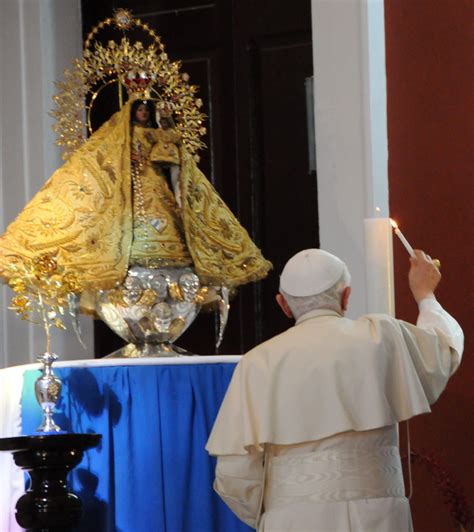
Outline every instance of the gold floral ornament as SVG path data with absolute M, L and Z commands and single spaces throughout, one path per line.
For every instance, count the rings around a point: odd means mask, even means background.
M 8 284 L 15 294 L 11 301 L 9 309 L 14 311 L 19 318 L 32 323 L 43 326 L 46 336 L 46 353 L 51 351 L 51 328 L 66 329 L 62 319 L 65 314 L 65 309 L 69 308 L 69 299 L 72 294 L 76 294 L 81 291 L 81 287 L 74 273 L 66 271 L 58 265 L 56 258 L 50 254 L 41 254 L 28 260 L 24 259 L 21 263 L 12 264 L 8 266 L 11 276 Z
M 114 15 L 113 17 L 115 26 L 121 30 L 127 30 L 131 28 L 133 24 L 133 17 L 131 11 L 123 8 L 121 8 L 114 11 Z
M 86 140 L 85 132 L 87 127 L 92 134 L 90 115 L 96 99 L 105 86 L 118 83 L 118 105 L 123 106 L 121 86 L 125 88 L 130 98 L 154 98 L 158 100 L 157 109 L 171 111 L 184 145 L 189 153 L 199 160 L 198 151 L 206 147 L 201 138 L 207 133 L 204 124 L 205 116 L 200 110 L 203 104 L 202 100 L 196 97 L 198 87 L 189 83 L 189 74 L 181 72 L 181 61 L 170 61 L 160 38 L 156 32 L 138 18 L 134 18 L 129 10 L 119 9 L 111 16 L 95 26 L 85 40 L 83 58 L 75 60 L 72 67 L 64 72 L 64 81 L 56 83 L 59 92 L 53 97 L 55 107 L 51 114 L 56 120 L 53 130 L 57 133 L 57 144 L 64 148 L 63 159 L 67 160 Z M 151 44 L 147 46 L 141 41 L 132 42 L 124 35 L 119 42 L 110 39 L 106 45 L 96 40 L 99 32 L 109 26 L 114 26 L 122 32 L 141 30 L 147 40 L 151 40 Z M 88 94 L 91 96 L 87 105 L 86 102 Z

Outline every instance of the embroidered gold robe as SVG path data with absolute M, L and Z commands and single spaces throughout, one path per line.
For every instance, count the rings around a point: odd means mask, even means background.
M 0 277 L 7 281 L 11 274 L 6 265 L 46 253 L 54 255 L 61 266 L 76 273 L 85 292 L 111 288 L 122 282 L 131 263 L 163 264 L 180 266 L 191 262 L 203 282 L 218 285 L 224 284 L 231 288 L 265 277 L 271 267 L 249 236 L 183 147 L 177 147 L 169 130 L 163 131 L 169 138 L 150 139 L 142 178 L 145 204 L 145 216 L 139 217 L 132 191 L 131 162 L 132 144 L 130 120 L 131 101 L 100 128 L 50 178 L 0 238 Z M 170 189 L 163 186 L 163 172 L 152 167 L 159 162 L 179 165 L 179 184 L 182 201 L 181 207 L 175 204 Z M 164 209 L 167 225 L 159 219 Z M 174 144 L 168 151 L 165 144 Z M 133 133 L 140 136 L 146 132 Z

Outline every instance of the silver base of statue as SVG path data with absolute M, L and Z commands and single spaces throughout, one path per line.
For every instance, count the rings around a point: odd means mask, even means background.
M 131 343 L 105 357 L 106 358 L 134 358 L 157 357 L 170 357 L 193 356 L 198 356 L 179 347 L 171 343 L 164 342 L 152 344 L 148 343 L 144 344 L 133 344 Z
M 98 292 L 96 300 L 96 310 L 101 319 L 117 334 L 129 344 L 107 356 L 111 358 L 174 357 L 193 354 L 173 344 L 187 330 L 198 314 L 202 305 L 216 302 L 217 308 L 221 307 L 227 311 L 221 314 L 221 330 L 219 336 L 219 344 L 222 338 L 228 311 L 228 291 L 224 288 L 217 289 L 201 285 L 199 278 L 190 267 L 178 268 L 162 268 L 156 269 L 134 266 L 129 269 L 124 283 L 115 289 Z M 225 305 L 221 304 L 225 296 Z
M 47 352 L 37 357 L 37 361 L 43 364 L 42 370 L 42 374 L 35 382 L 34 388 L 36 398 L 43 411 L 43 419 L 41 425 L 37 428 L 37 432 L 50 433 L 61 432 L 61 428 L 54 422 L 53 415 L 54 408 L 59 398 L 62 388 L 62 384 L 60 380 L 53 372 L 52 367 L 52 363 L 58 359 L 56 354 Z

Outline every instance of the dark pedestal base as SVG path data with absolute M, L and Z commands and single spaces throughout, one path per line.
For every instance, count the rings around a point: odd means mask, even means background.
M 31 484 L 28 490 L 18 501 L 16 505 L 16 519 L 20 526 L 35 532 L 66 532 L 79 523 L 82 515 L 82 506 L 79 497 L 68 490 L 66 481 L 67 473 L 81 462 L 84 450 L 96 446 L 100 441 L 102 435 L 92 434 L 54 434 L 50 435 L 26 436 L 0 439 L 0 451 L 12 451 L 15 463 L 28 473 L 31 479 Z

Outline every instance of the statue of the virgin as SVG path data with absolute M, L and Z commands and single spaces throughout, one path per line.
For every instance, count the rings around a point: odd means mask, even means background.
M 146 48 L 146 65 L 137 64 L 144 48 L 123 38 L 120 44 L 109 42 L 108 50 L 116 54 L 114 67 L 101 67 L 110 75 L 116 73 L 118 81 L 128 88 L 129 98 L 122 108 L 81 144 L 69 142 L 75 148 L 65 164 L 54 173 L 0 238 L 0 276 L 8 282 L 10 276 L 8 264 L 29 260 L 39 255 L 52 257 L 65 271 L 75 273 L 81 292 L 81 310 L 97 312 L 114 330 L 136 346 L 122 353 L 129 357 L 176 352 L 170 345 L 188 326 L 202 305 L 219 302 L 225 319 L 228 291 L 266 276 L 271 266 L 198 167 L 196 160 L 196 142 L 189 129 L 202 121 L 193 108 L 195 88 L 189 89 L 186 74 L 179 74 L 175 63 L 170 63 L 156 34 L 135 18 L 130 21 L 150 32 L 161 49 Z M 95 52 L 87 52 L 88 38 L 83 63 L 77 65 L 86 87 L 102 81 L 98 74 L 88 74 L 92 56 L 97 63 L 102 45 L 95 44 Z M 158 90 L 151 89 L 158 82 Z M 115 23 L 121 24 L 116 14 Z

